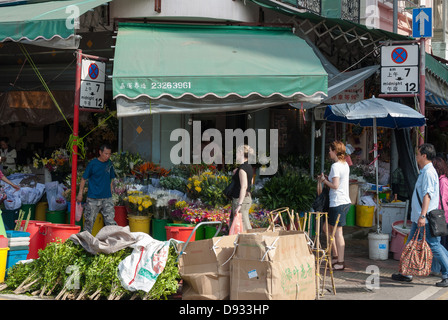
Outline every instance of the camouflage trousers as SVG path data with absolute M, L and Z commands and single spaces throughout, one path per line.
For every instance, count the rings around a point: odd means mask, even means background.
M 96 199 L 91 198 L 87 198 L 86 204 L 84 208 L 84 219 L 85 217 L 84 226 L 84 230 L 92 233 L 93 226 L 99 212 L 101 212 L 104 219 L 104 225 L 117 225 L 114 219 L 115 215 L 115 211 L 113 202 L 112 198 Z

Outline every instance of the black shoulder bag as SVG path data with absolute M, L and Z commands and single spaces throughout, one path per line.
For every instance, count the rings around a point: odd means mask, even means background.
M 446 236 L 448 235 L 448 231 L 447 224 L 445 218 L 445 213 L 443 209 L 443 201 L 442 203 L 441 198 L 439 195 L 439 200 L 441 203 L 442 209 L 436 209 L 431 211 L 427 213 L 427 219 L 430 226 L 430 230 L 432 237 Z M 416 191 L 418 200 L 421 207 L 422 207 L 422 202 L 417 189 Z
M 223 190 L 223 193 L 227 198 L 232 199 L 232 196 L 234 192 L 235 185 L 235 183 L 236 185 L 234 176 L 238 173 L 239 169 L 238 169 L 232 177 L 230 184 Z

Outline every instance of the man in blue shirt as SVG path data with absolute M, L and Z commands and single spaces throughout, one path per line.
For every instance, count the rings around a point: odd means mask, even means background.
M 81 180 L 79 192 L 77 198 L 78 203 L 82 201 L 82 190 L 84 189 L 86 181 L 88 180 L 88 185 L 87 200 L 84 209 L 84 216 L 85 220 L 84 225 L 84 230 L 92 233 L 93 225 L 100 210 L 103 216 L 105 225 L 115 225 L 117 224 L 114 219 L 115 213 L 112 197 L 113 184 L 113 180 L 115 177 L 115 173 L 112 162 L 110 161 L 111 151 L 111 147 L 104 143 L 100 148 L 99 153 L 99 157 L 90 161 L 87 166 Z
M 426 232 L 426 240 L 430 247 L 434 258 L 441 264 L 442 282 L 435 283 L 437 287 L 448 287 L 448 252 L 440 242 L 440 237 L 433 237 L 430 231 L 428 222 L 426 217 L 427 213 L 438 208 L 439 200 L 439 180 L 438 175 L 431 161 L 436 155 L 435 149 L 433 145 L 426 143 L 419 146 L 416 156 L 417 163 L 420 169 L 420 173 L 416 182 L 412 198 L 411 217 L 412 225 L 408 239 L 409 242 L 418 228 L 425 228 Z M 403 275 L 398 273 L 392 275 L 392 279 L 399 281 L 412 281 L 412 276 Z M 422 201 L 421 207 L 418 200 L 417 193 Z

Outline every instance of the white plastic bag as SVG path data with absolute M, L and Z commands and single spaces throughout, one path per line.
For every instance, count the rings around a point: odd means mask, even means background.
M 83 211 L 83 204 L 79 202 L 76 203 L 76 208 L 75 219 L 76 221 L 80 221 L 82 217 Z
M 63 196 L 64 188 L 63 184 L 59 184 L 59 182 L 55 181 L 44 184 L 46 189 L 49 211 L 61 211 L 66 209 L 67 205 L 65 198 Z
M 133 291 L 142 290 L 146 292 L 150 291 L 157 279 L 158 275 L 162 273 L 165 267 L 168 256 L 169 248 L 169 241 L 164 242 L 157 240 L 142 232 L 136 232 L 141 240 L 130 247 L 134 248 L 133 252 L 118 265 L 118 274 L 121 284 L 126 290 Z

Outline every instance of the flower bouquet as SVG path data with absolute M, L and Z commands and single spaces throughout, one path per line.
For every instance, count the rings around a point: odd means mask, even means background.
M 202 202 L 211 206 L 224 205 L 228 204 L 228 199 L 224 196 L 223 191 L 229 183 L 230 177 L 226 175 L 218 173 L 214 173 L 211 171 L 206 171 L 198 175 L 194 175 L 188 179 L 187 189 L 187 193 L 191 198 L 196 199 L 201 199 Z
M 128 195 L 124 199 L 125 206 L 129 215 L 140 216 L 145 216 L 152 217 L 151 207 L 153 204 L 154 200 L 148 195 L 143 194 L 141 191 L 128 191 Z
M 59 172 L 66 173 L 70 172 L 71 168 L 70 163 L 70 159 L 66 149 L 61 148 L 56 150 L 52 153 L 50 158 L 42 158 L 37 154 L 34 155 L 37 156 L 33 158 L 33 167 L 37 169 L 42 167 L 46 168 L 50 172 Z
M 270 211 L 263 208 L 258 204 L 254 203 L 249 210 L 249 218 L 252 228 L 267 228 L 269 225 L 269 217 L 268 215 Z
M 120 153 L 113 153 L 110 159 L 113 163 L 116 176 L 122 178 L 128 176 L 126 175 L 131 175 L 131 171 L 134 167 L 139 165 L 144 162 L 138 153 L 135 155 L 129 152 L 122 152 Z
M 168 203 L 168 210 L 170 211 L 170 215 L 171 219 L 175 222 L 182 222 L 183 218 L 183 209 L 188 206 L 187 202 L 183 200 L 171 199 Z
M 125 200 L 127 193 L 127 185 L 124 183 L 123 178 L 117 178 L 119 179 L 114 179 L 113 184 L 113 190 L 112 197 L 114 204 L 114 206 L 124 206 L 125 204 Z

